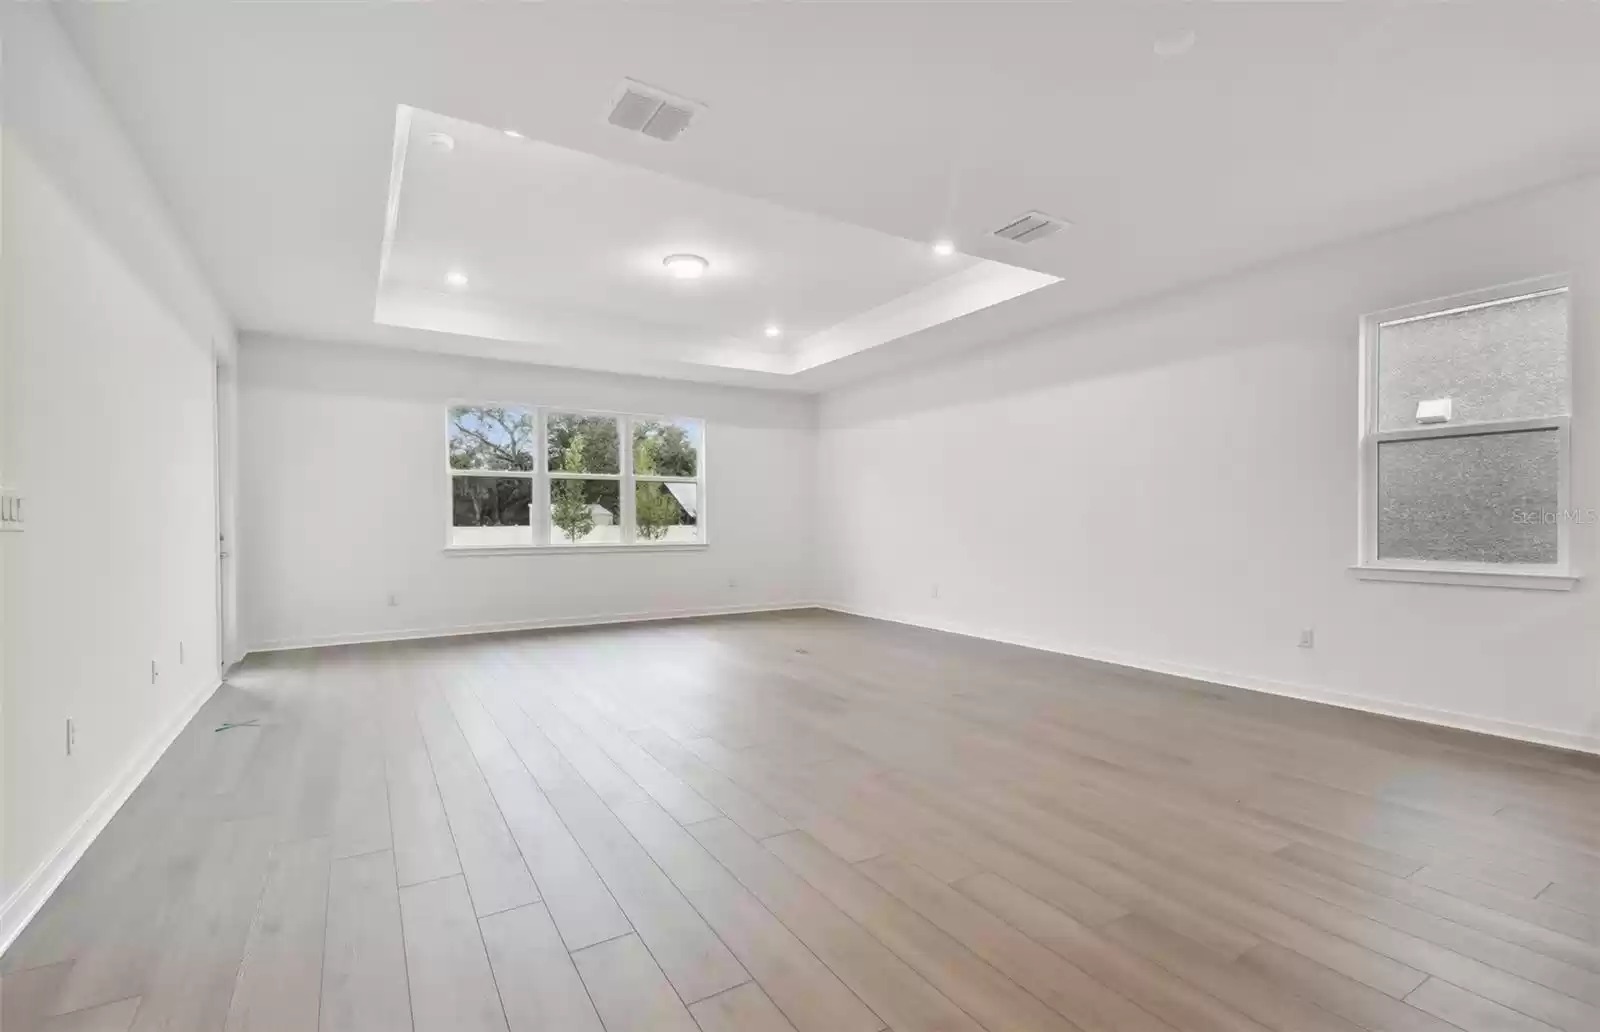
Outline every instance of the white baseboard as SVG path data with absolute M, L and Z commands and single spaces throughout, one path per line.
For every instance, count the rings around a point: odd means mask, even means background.
M 160 728 L 106 788 L 57 846 L 16 889 L 0 908 L 0 954 L 4 953 L 38 912 L 176 738 L 221 685 L 220 680 L 198 692 L 181 707 L 167 724 Z
M 1172 676 L 1280 696 L 1578 752 L 1600 755 L 1600 737 L 1383 699 L 1319 687 L 1161 661 L 1109 651 L 1078 647 L 1072 648 L 881 613 L 865 611 L 834 603 L 817 603 L 821 609 L 1059 654 Z
M 784 603 L 724 606 L 618 614 L 602 614 L 426 628 L 362 632 L 270 641 L 251 646 L 246 654 L 343 645 L 363 644 L 497 633 L 528 630 L 553 629 L 673 620 L 822 608 L 815 602 L 790 602 Z

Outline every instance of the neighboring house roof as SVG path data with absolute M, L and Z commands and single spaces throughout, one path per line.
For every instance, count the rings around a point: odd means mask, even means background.
M 697 488 L 695 484 L 667 483 L 666 487 L 678 503 L 688 514 L 692 518 L 698 519 L 697 506 Z

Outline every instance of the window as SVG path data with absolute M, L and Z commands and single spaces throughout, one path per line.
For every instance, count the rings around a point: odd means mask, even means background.
M 692 419 L 585 412 L 527 406 L 453 405 L 447 412 L 448 471 L 450 486 L 449 548 L 457 550 L 556 549 L 614 546 L 626 548 L 695 546 L 705 544 L 703 423 Z
M 1572 587 L 1568 543 L 1570 525 L 1579 519 L 1568 502 L 1570 393 L 1567 286 L 1562 282 L 1545 279 L 1368 316 L 1362 324 L 1363 397 L 1360 573 L 1382 579 L 1428 580 L 1527 587 Z

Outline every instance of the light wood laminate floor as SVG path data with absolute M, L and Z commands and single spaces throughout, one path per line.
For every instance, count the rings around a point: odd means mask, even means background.
M 736 1032 L 1176 1032 L 1597 1032 L 1600 1028 L 1600 762 L 1548 750 L 866 620 L 808 613 L 327 649 L 253 657 L 184 732 L 3 961 L 4 1032 L 158 1029 L 204 1032 Z

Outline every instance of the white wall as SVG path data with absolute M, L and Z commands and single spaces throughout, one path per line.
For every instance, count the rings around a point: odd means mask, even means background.
M 1349 571 L 1356 543 L 1357 320 L 1361 313 L 1561 270 L 1574 271 L 1574 506 L 1600 504 L 1600 360 L 1600 179 L 1509 200 L 1317 253 L 974 352 L 914 374 L 823 398 L 818 456 L 824 598 L 859 612 L 1172 672 L 1457 723 L 1600 751 L 1600 581 L 1589 579 L 1570 593 L 1355 581 Z M 1579 526 L 1573 532 L 1577 561 L 1598 579 L 1595 526 Z M 1296 648 L 1299 628 L 1316 627 L 1315 649 Z
M 369 347 L 246 336 L 240 346 L 241 615 L 246 648 L 264 648 L 379 637 L 790 604 L 809 601 L 815 428 L 815 399 L 789 394 L 688 384 Z M 447 402 L 472 398 L 699 417 L 706 419 L 708 550 L 681 553 L 448 555 L 443 551 L 446 507 L 445 416 Z
M 4 108 L 1 184 L 4 348 L 4 474 L 28 498 L 28 528 L 5 541 L 4 712 L 5 840 L 0 942 L 24 919 L 201 698 L 217 684 L 213 429 L 210 404 L 213 341 L 231 348 L 231 331 L 118 125 L 56 24 L 48 5 L 6 4 L 0 11 Z M 65 725 L 70 716 L 77 724 L 77 749 L 66 756 Z M 151 684 L 151 660 L 160 664 L 160 677 Z

